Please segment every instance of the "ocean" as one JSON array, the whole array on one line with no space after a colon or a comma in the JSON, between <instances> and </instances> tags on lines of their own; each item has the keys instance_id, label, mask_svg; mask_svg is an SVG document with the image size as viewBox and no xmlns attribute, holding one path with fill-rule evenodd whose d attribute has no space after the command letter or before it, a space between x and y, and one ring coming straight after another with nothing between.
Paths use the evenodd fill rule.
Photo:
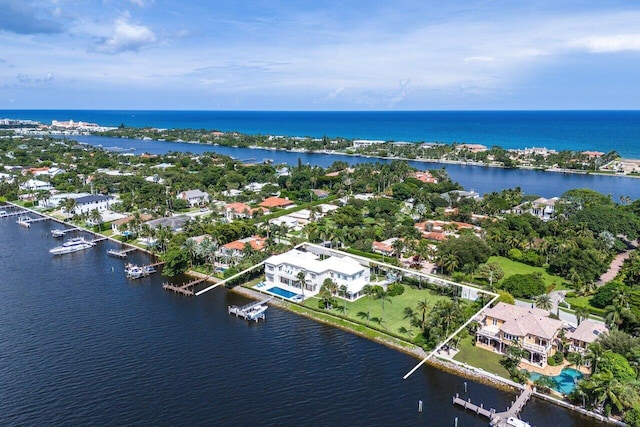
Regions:
<instances>
[{"instance_id":1,"label":"ocean","mask_svg":"<svg viewBox=\"0 0 640 427\"><path fill-rule=\"evenodd\" d=\"M239 132L249 134L321 137L341 137L353 139L371 139L416 142L459 142L482 144L488 146L498 145L506 148L545 147L550 149L583 151L588 150L607 152L615 150L624 158L640 158L640 111L427 111L375 112L304 112L226 111L155 111L63 110L0 110L0 118L16 118L36 120L47 124L54 120L64 120L85 121L107 126L117 126L121 124L134 127L188 128Z\"/></svg>"},{"instance_id":2,"label":"ocean","mask_svg":"<svg viewBox=\"0 0 640 427\"><path fill-rule=\"evenodd\" d=\"M61 243L49 231L60 226L49 221L33 223L28 230L17 225L14 218L0 219L0 338L0 426L70 425L75 426L117 425L316 426L453 426L457 417L458 427L487 426L487 420L451 405L454 393L501 410L516 396L424 365L406 381L401 378L418 362L412 357L351 334L272 307L265 323L250 323L227 313L227 305L246 304L247 300L221 287L193 299L164 291L161 284L168 280L157 273L139 281L126 280L123 270L124 261L107 256L107 250L118 246L106 240L86 251L54 257L47 250ZM592 427L602 424L534 398L520 415L536 426ZM146 253L131 253L127 261L140 264L152 260ZM418 400L423 400L423 414L417 413ZM178 284L187 278L170 279Z\"/></svg>"}]
</instances>

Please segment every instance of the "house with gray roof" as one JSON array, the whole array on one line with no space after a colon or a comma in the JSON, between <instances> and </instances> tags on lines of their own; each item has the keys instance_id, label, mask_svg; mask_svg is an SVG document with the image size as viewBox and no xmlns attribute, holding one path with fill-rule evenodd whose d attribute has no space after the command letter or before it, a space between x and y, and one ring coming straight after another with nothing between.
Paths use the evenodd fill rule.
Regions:
<instances>
[{"instance_id":1,"label":"house with gray roof","mask_svg":"<svg viewBox=\"0 0 640 427\"><path fill-rule=\"evenodd\" d=\"M609 330L604 323L589 320L582 320L576 329L567 333L566 338L569 339L570 343L569 347L570 351L585 354L588 346L601 336L608 334Z\"/></svg>"}]
</instances>

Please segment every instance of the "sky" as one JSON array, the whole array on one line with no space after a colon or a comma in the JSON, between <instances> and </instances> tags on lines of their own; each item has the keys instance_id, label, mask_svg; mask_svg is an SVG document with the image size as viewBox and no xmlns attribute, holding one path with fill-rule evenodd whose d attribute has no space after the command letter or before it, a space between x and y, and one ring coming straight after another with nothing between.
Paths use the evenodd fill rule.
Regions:
<instances>
[{"instance_id":1,"label":"sky","mask_svg":"<svg viewBox=\"0 0 640 427\"><path fill-rule=\"evenodd\" d=\"M639 1L513 0L290 0L0 0L0 109L265 110L545 110L568 109L640 109L640 5Z\"/></svg>"}]
</instances>

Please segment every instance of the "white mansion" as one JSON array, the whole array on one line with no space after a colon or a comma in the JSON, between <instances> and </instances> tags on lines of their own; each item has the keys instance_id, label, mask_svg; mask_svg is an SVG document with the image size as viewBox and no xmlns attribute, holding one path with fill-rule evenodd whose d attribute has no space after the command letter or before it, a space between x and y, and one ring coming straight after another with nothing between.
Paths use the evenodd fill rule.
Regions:
<instances>
[{"instance_id":1,"label":"white mansion","mask_svg":"<svg viewBox=\"0 0 640 427\"><path fill-rule=\"evenodd\" d=\"M294 249L288 252L268 258L265 262L265 276L267 284L294 288L298 290L302 289L302 285L298 277L299 271L305 274L304 293L306 297L314 295L318 293L325 279L329 278L339 286L346 286L346 298L352 300L359 298L363 287L370 283L370 271L368 266L364 266L354 259L347 256L339 256L333 255L324 257L298 249Z\"/></svg>"}]
</instances>

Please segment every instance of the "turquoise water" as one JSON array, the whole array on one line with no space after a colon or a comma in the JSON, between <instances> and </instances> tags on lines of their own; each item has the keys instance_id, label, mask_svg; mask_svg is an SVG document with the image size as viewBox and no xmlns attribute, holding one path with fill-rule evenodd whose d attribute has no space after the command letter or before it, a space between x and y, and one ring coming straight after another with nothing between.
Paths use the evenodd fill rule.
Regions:
<instances>
[{"instance_id":1,"label":"turquoise water","mask_svg":"<svg viewBox=\"0 0 640 427\"><path fill-rule=\"evenodd\" d=\"M285 298L292 298L299 295L295 293L276 286L271 288L270 288L266 291L276 294Z\"/></svg>"},{"instance_id":2,"label":"turquoise water","mask_svg":"<svg viewBox=\"0 0 640 427\"><path fill-rule=\"evenodd\" d=\"M577 370L572 368L564 368L559 375L551 377L555 384L552 388L557 391L563 394L567 395L571 393L575 387L575 383L583 377L583 374ZM533 382L544 375L533 372L529 372L529 377Z\"/></svg>"},{"instance_id":3,"label":"turquoise water","mask_svg":"<svg viewBox=\"0 0 640 427\"><path fill-rule=\"evenodd\" d=\"M624 157L640 159L640 145L637 140L640 133L640 111L397 111L359 112L321 111L317 112L265 111L120 111L98 110L0 110L0 118L30 119L48 123L55 119L62 120L88 121L108 126L124 125L138 127L213 129L258 134L323 137L336 137L406 141L424 141L480 143L488 146L499 145L505 148L544 147L560 150L594 150L606 152L615 150Z\"/></svg>"}]
</instances>

